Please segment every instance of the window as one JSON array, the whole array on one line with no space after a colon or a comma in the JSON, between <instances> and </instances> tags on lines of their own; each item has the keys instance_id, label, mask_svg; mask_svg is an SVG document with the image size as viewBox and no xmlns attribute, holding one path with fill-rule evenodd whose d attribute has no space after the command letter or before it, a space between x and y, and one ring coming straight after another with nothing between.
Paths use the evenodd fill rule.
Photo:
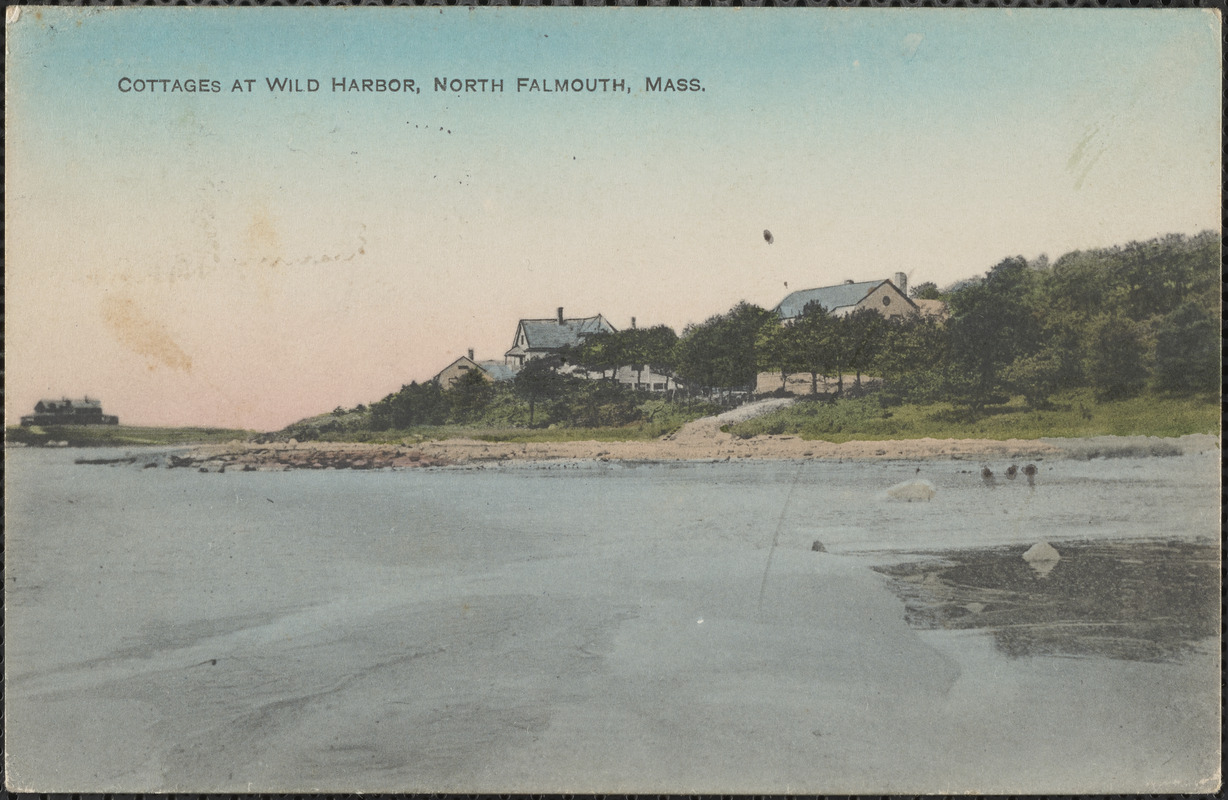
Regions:
<instances>
[{"instance_id":1,"label":"window","mask_svg":"<svg viewBox=\"0 0 1228 800\"><path fill-rule=\"evenodd\" d=\"M890 296L883 295L882 300L882 304L885 306L889 306L891 302Z\"/></svg>"}]
</instances>

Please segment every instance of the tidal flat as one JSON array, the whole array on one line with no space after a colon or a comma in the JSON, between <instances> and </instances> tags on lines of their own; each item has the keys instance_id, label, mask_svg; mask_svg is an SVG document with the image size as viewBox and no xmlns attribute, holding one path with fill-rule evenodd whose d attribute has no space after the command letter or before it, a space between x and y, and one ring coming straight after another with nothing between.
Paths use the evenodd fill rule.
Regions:
<instances>
[{"instance_id":1,"label":"tidal flat","mask_svg":"<svg viewBox=\"0 0 1228 800\"><path fill-rule=\"evenodd\" d=\"M788 793L1035 793L1212 791L1219 782L1220 731L1217 555L1207 548L1219 531L1219 451L1146 458L1040 458L1034 482L982 479L978 463L940 459L676 461L513 461L444 468L201 473L190 469L145 469L143 463L73 464L116 452L23 448L6 450L6 758L10 788L47 792L288 792L333 791ZM1161 649L1003 647L998 625L947 624L959 615L1017 614L1023 586L1061 587L1062 620L1093 624L1110 640L1116 628L1074 602L1087 575L1119 575L1094 590L1094 608L1170 590L1159 583L1187 581L1184 605L1161 604L1127 635ZM1051 542L1062 558L1043 581L1019 557L1039 541ZM898 591L908 563L942 565L914 599ZM886 488L916 478L935 489L929 502L893 501ZM1002 569L976 560L988 554L1020 562Z\"/></svg>"}]
</instances>

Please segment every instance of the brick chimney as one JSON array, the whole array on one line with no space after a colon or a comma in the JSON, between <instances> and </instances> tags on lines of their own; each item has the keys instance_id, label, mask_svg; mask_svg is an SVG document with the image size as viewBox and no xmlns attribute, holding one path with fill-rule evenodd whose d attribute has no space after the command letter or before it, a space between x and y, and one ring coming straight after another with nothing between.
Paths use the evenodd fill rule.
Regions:
<instances>
[{"instance_id":1,"label":"brick chimney","mask_svg":"<svg viewBox=\"0 0 1228 800\"><path fill-rule=\"evenodd\" d=\"M558 324L561 325L564 323L564 307L558 307L557 312L557 316Z\"/></svg>"},{"instance_id":2,"label":"brick chimney","mask_svg":"<svg viewBox=\"0 0 1228 800\"><path fill-rule=\"evenodd\" d=\"M468 357L471 361L474 360L474 349L469 347L468 352Z\"/></svg>"},{"instance_id":3,"label":"brick chimney","mask_svg":"<svg viewBox=\"0 0 1228 800\"><path fill-rule=\"evenodd\" d=\"M907 296L908 291L907 282L907 275L902 272L896 272L894 276L894 282L896 286L901 292Z\"/></svg>"},{"instance_id":4,"label":"brick chimney","mask_svg":"<svg viewBox=\"0 0 1228 800\"><path fill-rule=\"evenodd\" d=\"M636 319L635 317L631 317L630 321L630 325L631 329L635 329L636 327Z\"/></svg>"}]
</instances>

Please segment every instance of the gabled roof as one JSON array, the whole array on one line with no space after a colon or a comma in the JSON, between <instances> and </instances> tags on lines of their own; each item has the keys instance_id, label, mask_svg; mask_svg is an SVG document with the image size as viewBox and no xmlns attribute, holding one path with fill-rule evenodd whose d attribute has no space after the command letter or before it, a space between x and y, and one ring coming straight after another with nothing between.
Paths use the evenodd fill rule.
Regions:
<instances>
[{"instance_id":1,"label":"gabled roof","mask_svg":"<svg viewBox=\"0 0 1228 800\"><path fill-rule=\"evenodd\" d=\"M518 329L523 331L527 340L526 348L534 350L555 349L580 344L585 336L604 331L614 331L613 327L599 314L592 317L565 319L561 325L557 319L521 319Z\"/></svg>"},{"instance_id":2,"label":"gabled roof","mask_svg":"<svg viewBox=\"0 0 1228 800\"><path fill-rule=\"evenodd\" d=\"M87 398L79 399L59 398L61 399L41 399L38 404L50 409L66 409L71 408L76 409L101 408L101 401Z\"/></svg>"},{"instance_id":3,"label":"gabled roof","mask_svg":"<svg viewBox=\"0 0 1228 800\"><path fill-rule=\"evenodd\" d=\"M840 284L832 286L796 291L788 295L774 310L782 319L789 319L801 316L805 307L812 302L818 302L830 313L842 308L854 306L861 301L875 289L887 281L879 280Z\"/></svg>"},{"instance_id":4,"label":"gabled roof","mask_svg":"<svg viewBox=\"0 0 1228 800\"><path fill-rule=\"evenodd\" d=\"M478 362L478 366L490 376L496 382L508 381L514 379L516 374L512 367L500 361L492 361L486 361Z\"/></svg>"},{"instance_id":5,"label":"gabled roof","mask_svg":"<svg viewBox=\"0 0 1228 800\"><path fill-rule=\"evenodd\" d=\"M443 373L458 365L465 364L474 367L478 366L477 362L465 356L461 356L449 364L433 377L432 380L439 380Z\"/></svg>"}]
</instances>

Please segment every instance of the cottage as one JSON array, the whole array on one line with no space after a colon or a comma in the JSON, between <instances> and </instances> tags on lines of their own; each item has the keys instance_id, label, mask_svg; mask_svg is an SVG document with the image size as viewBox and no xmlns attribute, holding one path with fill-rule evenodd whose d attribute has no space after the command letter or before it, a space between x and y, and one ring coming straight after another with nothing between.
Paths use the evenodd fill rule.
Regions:
<instances>
[{"instance_id":1,"label":"cottage","mask_svg":"<svg viewBox=\"0 0 1228 800\"><path fill-rule=\"evenodd\" d=\"M502 362L490 360L480 362L474 361L474 349L469 349L468 354L457 359L446 367L431 379L445 389L451 388L465 375L471 372L476 372L488 381L500 382L514 379L516 372L509 365Z\"/></svg>"},{"instance_id":2,"label":"cottage","mask_svg":"<svg viewBox=\"0 0 1228 800\"><path fill-rule=\"evenodd\" d=\"M517 370L529 360L560 352L565 348L581 344L586 337L600 332L613 333L617 331L600 313L591 317L566 319L560 306L555 319L523 319L519 321L512 346L505 354L505 364Z\"/></svg>"},{"instance_id":3,"label":"cottage","mask_svg":"<svg viewBox=\"0 0 1228 800\"><path fill-rule=\"evenodd\" d=\"M633 389L660 392L673 391L686 388L674 375L662 373L653 370L650 364L633 364L619 367L614 372L614 380L623 385Z\"/></svg>"},{"instance_id":4,"label":"cottage","mask_svg":"<svg viewBox=\"0 0 1228 800\"><path fill-rule=\"evenodd\" d=\"M34 409L34 414L22 416L20 422L22 427L60 425L118 425L118 417L104 414L99 400L86 397L81 399L39 400Z\"/></svg>"},{"instance_id":5,"label":"cottage","mask_svg":"<svg viewBox=\"0 0 1228 800\"><path fill-rule=\"evenodd\" d=\"M888 318L899 317L920 312L918 306L906 295L907 279L903 273L896 273L895 280L879 280L859 282L847 281L842 284L792 292L774 310L784 322L800 318L809 303L818 303L834 316L844 316L858 309L870 308Z\"/></svg>"}]
</instances>

